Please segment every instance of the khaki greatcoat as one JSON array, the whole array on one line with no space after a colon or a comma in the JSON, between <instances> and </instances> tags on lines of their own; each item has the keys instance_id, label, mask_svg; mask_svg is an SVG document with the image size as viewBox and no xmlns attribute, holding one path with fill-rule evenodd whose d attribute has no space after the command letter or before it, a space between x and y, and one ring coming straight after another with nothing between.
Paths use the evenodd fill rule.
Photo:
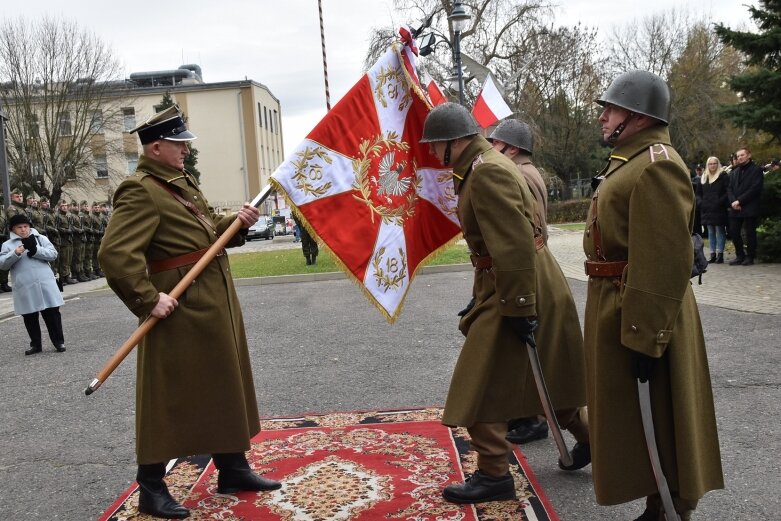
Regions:
<instances>
[{"instance_id":1,"label":"khaki greatcoat","mask_svg":"<svg viewBox=\"0 0 781 521\"><path fill-rule=\"evenodd\" d=\"M213 260L179 299L179 306L169 317L159 322L140 344L137 359L136 418L137 458L139 464L155 463L175 457L194 454L244 452L250 448L249 441L260 429L255 393L241 309L233 284L227 254ZM192 265L148 275L147 261L166 259L202 249L215 242L217 237L154 179L163 181L212 219L218 233L225 231L235 218L214 214L191 176L141 155L136 173L119 185L114 197L114 210L101 244L99 259L108 283L129 309L142 320L149 314L159 299L158 292L170 292ZM242 245L244 240L238 233L228 246Z\"/></svg>"},{"instance_id":2,"label":"khaki greatcoat","mask_svg":"<svg viewBox=\"0 0 781 521\"><path fill-rule=\"evenodd\" d=\"M724 487L709 371L700 319L690 280L693 257L691 237L694 215L694 194L685 164L671 145L668 129L660 125L631 135L614 149L603 180L592 200L583 246L588 259L597 260L592 219L596 205L605 261L628 261L621 286L609 278L589 278L585 319L585 340L588 382L588 408L591 439L592 473L597 502L606 505L622 503L657 492L642 429L636 381L631 366L631 349L659 359L650 383L654 423L662 466L671 490L682 499L697 500L710 490Z\"/></svg>"},{"instance_id":3,"label":"khaki greatcoat","mask_svg":"<svg viewBox=\"0 0 781 521\"><path fill-rule=\"evenodd\" d=\"M535 252L533 233L534 199L516 167L507 157L492 149L490 143L478 135L465 149L454 168L457 181L458 213L465 239L471 251L480 256L491 255L493 262L492 270L475 270L473 289L476 305L463 318L459 326L466 339L453 374L443 416L443 424L469 427L477 422L490 423L543 414L525 347L517 335L503 320L503 316L532 316L549 307L537 291L539 279L553 267L545 260L548 248ZM575 407L584 404L582 375L580 380L563 378L552 379L549 389L557 408ZM574 364L568 357L545 357L542 369L547 373L560 371L556 365L583 365L582 359Z\"/></svg>"}]
</instances>

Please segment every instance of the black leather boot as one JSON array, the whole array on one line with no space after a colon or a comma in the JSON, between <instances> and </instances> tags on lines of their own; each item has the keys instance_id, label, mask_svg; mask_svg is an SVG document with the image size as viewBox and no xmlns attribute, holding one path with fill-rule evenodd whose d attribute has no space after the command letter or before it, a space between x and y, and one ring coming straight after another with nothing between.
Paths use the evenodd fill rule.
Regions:
<instances>
[{"instance_id":1,"label":"black leather boot","mask_svg":"<svg viewBox=\"0 0 781 521\"><path fill-rule=\"evenodd\" d=\"M211 455L218 470L218 492L222 494L230 494L241 491L264 491L275 490L281 488L281 482L256 475L251 469L244 453L217 453Z\"/></svg>"},{"instance_id":2,"label":"black leather boot","mask_svg":"<svg viewBox=\"0 0 781 521\"><path fill-rule=\"evenodd\" d=\"M516 444L523 444L548 437L548 427L547 422L538 418L524 418L510 423L510 429L506 436L507 441Z\"/></svg>"},{"instance_id":3,"label":"black leather boot","mask_svg":"<svg viewBox=\"0 0 781 521\"><path fill-rule=\"evenodd\" d=\"M724 260L724 256L723 253L718 253L717 256L716 264L723 264Z\"/></svg>"},{"instance_id":4,"label":"black leather boot","mask_svg":"<svg viewBox=\"0 0 781 521\"><path fill-rule=\"evenodd\" d=\"M590 445L586 443L576 443L571 452L570 451L573 463L568 466L564 465L560 459L558 463L561 470L572 471L580 469L591 463Z\"/></svg>"},{"instance_id":5,"label":"black leather boot","mask_svg":"<svg viewBox=\"0 0 781 521\"><path fill-rule=\"evenodd\" d=\"M492 477L477 470L470 476L466 478L465 483L449 485L444 488L442 495L448 502L463 504L471 504L492 501L515 499L516 495L514 481L512 476L509 472L503 476L499 477Z\"/></svg>"},{"instance_id":6,"label":"black leather boot","mask_svg":"<svg viewBox=\"0 0 781 521\"><path fill-rule=\"evenodd\" d=\"M708 261L710 263L715 263L717 259L717 254L714 252L712 252Z\"/></svg>"},{"instance_id":7,"label":"black leather boot","mask_svg":"<svg viewBox=\"0 0 781 521\"><path fill-rule=\"evenodd\" d=\"M136 479L139 485L139 498L138 509L140 513L151 515L155 517L170 519L183 519L189 517L190 512L171 496L163 479L165 472L165 467L164 463L139 465Z\"/></svg>"},{"instance_id":8,"label":"black leather boot","mask_svg":"<svg viewBox=\"0 0 781 521\"><path fill-rule=\"evenodd\" d=\"M306 265L311 265L312 263L312 261L310 255L305 255L306 263Z\"/></svg>"},{"instance_id":9,"label":"black leather boot","mask_svg":"<svg viewBox=\"0 0 781 521\"><path fill-rule=\"evenodd\" d=\"M316 265L317 263L316 259L317 255L318 254L313 254L311 257L311 263L312 265Z\"/></svg>"},{"instance_id":10,"label":"black leather boot","mask_svg":"<svg viewBox=\"0 0 781 521\"><path fill-rule=\"evenodd\" d=\"M4 284L0 284L0 290L1 290L5 292L11 292L13 291L11 287L6 283L2 283Z\"/></svg>"}]
</instances>

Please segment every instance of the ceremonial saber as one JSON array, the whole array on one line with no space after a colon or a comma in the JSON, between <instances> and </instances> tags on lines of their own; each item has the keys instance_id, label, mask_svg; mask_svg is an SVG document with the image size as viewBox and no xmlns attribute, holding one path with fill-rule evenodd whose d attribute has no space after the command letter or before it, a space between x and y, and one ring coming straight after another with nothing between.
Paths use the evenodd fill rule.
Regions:
<instances>
[{"instance_id":1,"label":"ceremonial saber","mask_svg":"<svg viewBox=\"0 0 781 521\"><path fill-rule=\"evenodd\" d=\"M535 381L545 415L560 455L561 463L566 466L571 466L573 462L554 412L553 406L544 378L536 347L536 345L527 342L526 346L530 361Z\"/></svg>"},{"instance_id":2,"label":"ceremonial saber","mask_svg":"<svg viewBox=\"0 0 781 521\"><path fill-rule=\"evenodd\" d=\"M668 485L661 466L655 436L654 426L651 405L649 382L642 382L638 379L637 383L638 387L638 394L643 428L654 477L655 478L667 521L681 521L675 509Z\"/></svg>"},{"instance_id":3,"label":"ceremonial saber","mask_svg":"<svg viewBox=\"0 0 781 521\"><path fill-rule=\"evenodd\" d=\"M138 327L97 374L85 390L85 394L89 396L98 389L143 338L162 319L149 315ZM207 266L236 234L244 223L240 219L236 219L185 275L179 282L168 294L171 298L178 299ZM267 185L250 204L257 209L268 197L272 190L272 185Z\"/></svg>"}]
</instances>

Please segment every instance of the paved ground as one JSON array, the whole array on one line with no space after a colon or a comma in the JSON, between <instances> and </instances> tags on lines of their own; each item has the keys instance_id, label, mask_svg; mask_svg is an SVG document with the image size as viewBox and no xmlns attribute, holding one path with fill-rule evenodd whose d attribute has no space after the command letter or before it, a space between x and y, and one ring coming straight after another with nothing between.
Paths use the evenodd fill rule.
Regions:
<instances>
[{"instance_id":1,"label":"paved ground","mask_svg":"<svg viewBox=\"0 0 781 521\"><path fill-rule=\"evenodd\" d=\"M0 333L0 396L0 520L92 520L131 483L134 475L134 360L127 359L95 395L84 397L83 390L98 370L135 327L135 320L109 291L81 292L105 284L101 280L65 288L68 301L62 310L68 351L59 355L49 347L43 354L25 358L26 334L20 319L0 310ZM238 288L246 319L259 405L264 416L297 415L304 412L442 405L462 340L456 329L456 313L468 298L471 275L467 270L422 274L412 286L402 316L394 326L388 325L351 283L343 279L271 284L269 280L246 281ZM708 273L698 295L709 355L727 489L706 495L695 519L720 520L778 519L781 506L778 460L781 455L778 418L781 408L778 369L781 358L778 321L779 266L718 267ZM595 505L589 470L568 474L557 470L555 448L550 440L528 445L523 449L563 521L634 519L642 509L638 503L607 508ZM578 233L553 233L551 244L568 276L582 316L586 284L579 280ZM750 284L756 284L769 296L761 307L764 313L739 311L762 293ZM282 236L269 243L250 243L249 248L286 247ZM719 298L719 290L705 291L717 285L734 293L733 298ZM714 305L702 301L714 297Z\"/></svg>"}]
</instances>

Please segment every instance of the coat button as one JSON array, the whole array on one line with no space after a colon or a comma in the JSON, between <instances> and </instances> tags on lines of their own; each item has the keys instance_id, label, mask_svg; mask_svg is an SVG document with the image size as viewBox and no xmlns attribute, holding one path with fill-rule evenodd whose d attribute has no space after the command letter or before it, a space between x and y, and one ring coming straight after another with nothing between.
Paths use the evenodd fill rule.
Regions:
<instances>
[{"instance_id":1,"label":"coat button","mask_svg":"<svg viewBox=\"0 0 781 521\"><path fill-rule=\"evenodd\" d=\"M506 304L506 300L504 299L500 299L500 303L502 304Z\"/></svg>"},{"instance_id":2,"label":"coat button","mask_svg":"<svg viewBox=\"0 0 781 521\"><path fill-rule=\"evenodd\" d=\"M632 325L631 328L633 332L637 332L638 330L638 329L636 325Z\"/></svg>"},{"instance_id":3,"label":"coat button","mask_svg":"<svg viewBox=\"0 0 781 521\"><path fill-rule=\"evenodd\" d=\"M658 335L658 337L660 340L664 338L664 333L662 332L661 331Z\"/></svg>"},{"instance_id":4,"label":"coat button","mask_svg":"<svg viewBox=\"0 0 781 521\"><path fill-rule=\"evenodd\" d=\"M590 229L587 229L586 232L586 236L589 237L590 237Z\"/></svg>"},{"instance_id":5,"label":"coat button","mask_svg":"<svg viewBox=\"0 0 781 521\"><path fill-rule=\"evenodd\" d=\"M522 297L519 297L518 299L518 303L521 304L522 304L526 303L526 299Z\"/></svg>"}]
</instances>

